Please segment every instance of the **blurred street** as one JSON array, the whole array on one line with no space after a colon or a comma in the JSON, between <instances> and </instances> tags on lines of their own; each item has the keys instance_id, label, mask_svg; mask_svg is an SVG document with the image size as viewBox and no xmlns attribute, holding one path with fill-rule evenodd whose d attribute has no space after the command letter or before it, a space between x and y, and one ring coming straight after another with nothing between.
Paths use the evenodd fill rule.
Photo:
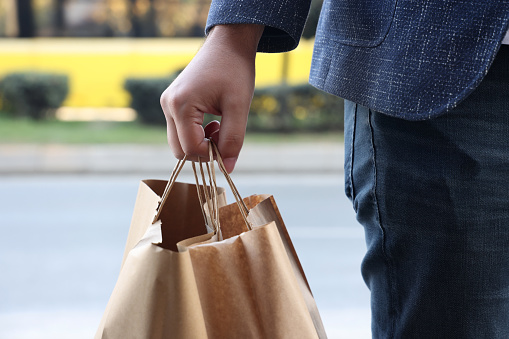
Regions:
<instances>
[{"instance_id":1,"label":"blurred street","mask_svg":"<svg viewBox=\"0 0 509 339\"><path fill-rule=\"evenodd\" d=\"M125 174L131 174L160 177L164 178L170 174L176 161L167 145L112 144L84 145L44 144L0 144L0 175L65 174L108 174L112 175ZM240 173L328 173L341 175L343 168L343 146L338 142L281 142L273 143L247 143L243 148L235 170L235 174Z\"/></svg>"},{"instance_id":2,"label":"blurred street","mask_svg":"<svg viewBox=\"0 0 509 339\"><path fill-rule=\"evenodd\" d=\"M0 338L92 338L117 278L139 180L151 177L166 178L168 173L150 173L142 171L135 173L92 173L82 175L55 171L45 175L16 175L4 173L0 178L0 226L3 235L0 250L0 321ZM275 197L307 275L330 338L369 338L369 293L360 276L360 264L365 248L362 229L356 222L351 204L343 194L343 176L341 168L318 168L276 167L269 171L254 173L243 168L239 159L239 169L232 175L242 195L271 192ZM268 154L268 150L247 146L241 159L254 161L256 152ZM329 164L342 165L340 145L336 145L336 152L323 157L330 159ZM283 147L271 154L278 159L278 152L293 156L292 149ZM193 182L192 178L187 170L178 178L182 181ZM299 157L292 157L297 165L307 158L305 152ZM312 163L324 161L317 155ZM328 150L325 144L320 150ZM264 164L271 157L265 157ZM219 183L224 186L222 178Z\"/></svg>"}]
</instances>

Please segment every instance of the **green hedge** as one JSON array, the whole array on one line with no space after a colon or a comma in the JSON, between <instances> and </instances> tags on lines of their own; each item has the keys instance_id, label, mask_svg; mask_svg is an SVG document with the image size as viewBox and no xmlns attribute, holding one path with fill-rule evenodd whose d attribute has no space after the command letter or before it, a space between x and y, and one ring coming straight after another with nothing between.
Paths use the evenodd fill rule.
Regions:
<instances>
[{"instance_id":1,"label":"green hedge","mask_svg":"<svg viewBox=\"0 0 509 339\"><path fill-rule=\"evenodd\" d=\"M343 101L335 96L325 93L307 84L295 86L278 86L256 89L254 95L247 127L247 131L266 132L312 132L342 130L343 126ZM177 73L169 77L159 78L128 78L125 83L125 87L131 95L131 107L137 111L140 122L147 124L158 124L162 125L166 123L160 104L159 97L178 74ZM215 119L221 120L219 116L205 115L205 124Z\"/></svg>"},{"instance_id":2,"label":"green hedge","mask_svg":"<svg viewBox=\"0 0 509 339\"><path fill-rule=\"evenodd\" d=\"M1 109L16 117L28 117L37 120L45 118L53 111L61 106L68 94L69 90L68 78L66 75L49 73L33 72L17 72L6 75L0 82L0 87Z\"/></svg>"},{"instance_id":3,"label":"green hedge","mask_svg":"<svg viewBox=\"0 0 509 339\"><path fill-rule=\"evenodd\" d=\"M160 105L160 97L163 92L177 76L181 72L177 72L167 77L141 78L128 78L125 80L124 87L131 95L131 101L130 105L137 113L139 121L144 124L153 125L165 125L166 123L165 117Z\"/></svg>"},{"instance_id":4,"label":"green hedge","mask_svg":"<svg viewBox=\"0 0 509 339\"><path fill-rule=\"evenodd\" d=\"M344 113L343 100L339 98L319 90L307 84L295 86L284 86L270 87L256 90L253 98L248 125L248 130L259 132L313 132L343 130L343 119Z\"/></svg>"}]
</instances>

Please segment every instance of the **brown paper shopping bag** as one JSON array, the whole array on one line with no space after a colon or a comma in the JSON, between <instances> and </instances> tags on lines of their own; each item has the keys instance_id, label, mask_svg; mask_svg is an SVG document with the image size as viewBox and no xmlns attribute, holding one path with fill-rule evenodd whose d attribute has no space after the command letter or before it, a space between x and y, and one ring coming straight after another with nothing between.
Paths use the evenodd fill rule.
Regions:
<instances>
[{"instance_id":1,"label":"brown paper shopping bag","mask_svg":"<svg viewBox=\"0 0 509 339\"><path fill-rule=\"evenodd\" d=\"M224 206L224 190L216 187L213 162L207 165L206 175L200 162L200 168L203 185L176 183L179 165L169 181L143 181L140 186L119 278L107 306L95 338L174 338L178 339L281 338L327 338L304 274L273 197L260 195L241 200L217 153L218 163L229 183L237 202ZM152 223L155 213L157 221Z\"/></svg>"}]
</instances>

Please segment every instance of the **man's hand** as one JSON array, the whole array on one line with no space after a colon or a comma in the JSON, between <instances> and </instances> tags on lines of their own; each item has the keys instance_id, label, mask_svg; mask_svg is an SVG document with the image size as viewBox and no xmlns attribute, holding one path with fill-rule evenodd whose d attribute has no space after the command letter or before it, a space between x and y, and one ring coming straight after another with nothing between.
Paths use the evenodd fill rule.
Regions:
<instances>
[{"instance_id":1,"label":"man's hand","mask_svg":"<svg viewBox=\"0 0 509 339\"><path fill-rule=\"evenodd\" d=\"M254 91L256 50L263 30L263 25L220 25L213 28L201 49L189 64L161 96L161 105L167 121L168 142L175 156L181 159L185 154L192 159L200 157L208 158L208 142L204 137L211 137L217 144L228 172L232 172L241 149L244 139L248 113ZM202 128L205 113L222 116L221 124L215 121Z\"/></svg>"}]
</instances>

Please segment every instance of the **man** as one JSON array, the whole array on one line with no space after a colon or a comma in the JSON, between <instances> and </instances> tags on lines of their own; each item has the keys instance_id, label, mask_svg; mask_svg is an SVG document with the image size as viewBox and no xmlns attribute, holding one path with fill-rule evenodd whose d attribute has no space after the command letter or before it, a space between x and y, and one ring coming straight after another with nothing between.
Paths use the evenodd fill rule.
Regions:
<instances>
[{"instance_id":1,"label":"man","mask_svg":"<svg viewBox=\"0 0 509 339\"><path fill-rule=\"evenodd\" d=\"M365 230L367 251L362 267L363 276L372 294L372 332L374 338L506 338L509 333L509 47L501 46L509 24L509 0L453 0L403 1L387 0L325 0L317 31L310 81L316 87L345 98L345 189ZM228 170L233 171L242 143L254 86L256 51L279 52L294 48L298 43L310 1L288 0L269 1L245 0L240 1L212 0L207 27L208 37L198 54L162 96L161 103L168 122L168 140L175 156L207 157L206 135L216 140ZM201 127L204 113L222 115L222 122Z\"/></svg>"}]
</instances>

